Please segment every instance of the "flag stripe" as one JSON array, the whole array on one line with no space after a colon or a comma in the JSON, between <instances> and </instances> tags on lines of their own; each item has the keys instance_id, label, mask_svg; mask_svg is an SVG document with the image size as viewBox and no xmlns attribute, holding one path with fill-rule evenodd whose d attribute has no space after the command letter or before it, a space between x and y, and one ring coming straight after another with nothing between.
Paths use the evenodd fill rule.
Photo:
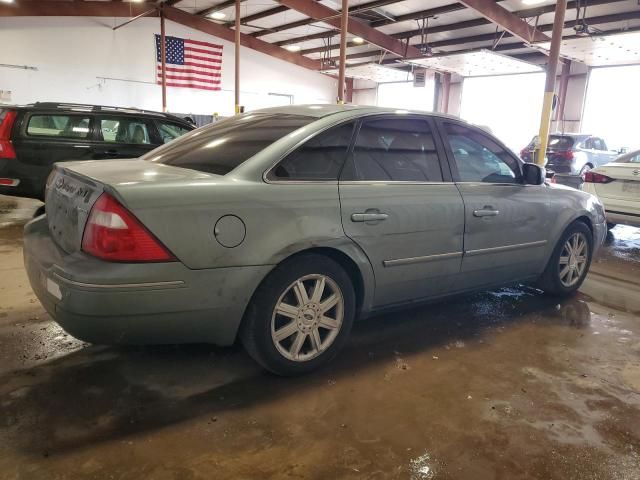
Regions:
<instances>
[{"instance_id":1,"label":"flag stripe","mask_svg":"<svg viewBox=\"0 0 640 480\"><path fill-rule=\"evenodd\" d=\"M167 79L178 80L184 80L191 81L189 80L197 81L205 83L220 83L220 80L213 79L209 78L199 78L195 77L191 74L179 75L181 74L174 74L168 73L166 76ZM157 77L161 79L161 73Z\"/></svg>"},{"instance_id":2,"label":"flag stripe","mask_svg":"<svg viewBox=\"0 0 640 480\"><path fill-rule=\"evenodd\" d=\"M184 58L187 59L196 60L205 62L222 63L222 59L217 59L200 56L196 55L192 55L185 53Z\"/></svg>"},{"instance_id":3,"label":"flag stripe","mask_svg":"<svg viewBox=\"0 0 640 480\"><path fill-rule=\"evenodd\" d=\"M166 66L165 70L168 74L173 73L178 73L191 74L218 78L222 76L220 72L211 72L206 70L188 69L183 69L172 67ZM161 75L162 67L158 65L158 74Z\"/></svg>"},{"instance_id":4,"label":"flag stripe","mask_svg":"<svg viewBox=\"0 0 640 480\"><path fill-rule=\"evenodd\" d=\"M206 42L188 39L184 39L184 43L189 43L197 45L206 46L208 47L222 50L223 46L218 44L214 44Z\"/></svg>"},{"instance_id":5,"label":"flag stripe","mask_svg":"<svg viewBox=\"0 0 640 480\"><path fill-rule=\"evenodd\" d=\"M208 69L209 70L214 70L219 71L221 70L221 66L217 65L209 65L196 62L187 62L185 61L183 65L192 67Z\"/></svg>"},{"instance_id":6,"label":"flag stripe","mask_svg":"<svg viewBox=\"0 0 640 480\"><path fill-rule=\"evenodd\" d=\"M169 82L167 82L166 86L173 87L184 87L198 89L214 91L218 91L221 90L221 86L206 86L195 84L181 84ZM162 82L158 82L159 84Z\"/></svg>"},{"instance_id":7,"label":"flag stripe","mask_svg":"<svg viewBox=\"0 0 640 480\"><path fill-rule=\"evenodd\" d=\"M184 52L193 52L211 55L213 56L220 57L222 56L222 52L214 51L198 48L186 47Z\"/></svg>"}]
</instances>

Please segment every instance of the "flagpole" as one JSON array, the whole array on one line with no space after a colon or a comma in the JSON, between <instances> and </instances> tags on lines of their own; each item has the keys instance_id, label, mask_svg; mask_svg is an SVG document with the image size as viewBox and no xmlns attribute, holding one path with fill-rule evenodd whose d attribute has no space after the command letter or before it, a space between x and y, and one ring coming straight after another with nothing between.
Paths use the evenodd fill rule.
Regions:
<instances>
[{"instance_id":1,"label":"flagpole","mask_svg":"<svg viewBox=\"0 0 640 480\"><path fill-rule=\"evenodd\" d=\"M161 5L160 10L160 16L161 38L161 76L162 98L162 111L165 112L167 111L166 86L166 45L165 22L165 18L164 9Z\"/></svg>"}]
</instances>

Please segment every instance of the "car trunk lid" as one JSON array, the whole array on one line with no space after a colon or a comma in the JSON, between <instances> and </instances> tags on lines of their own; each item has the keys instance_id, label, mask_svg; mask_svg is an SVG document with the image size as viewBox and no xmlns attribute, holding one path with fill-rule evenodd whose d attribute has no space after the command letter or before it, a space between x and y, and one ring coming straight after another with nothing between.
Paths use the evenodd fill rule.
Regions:
<instances>
[{"instance_id":1,"label":"car trunk lid","mask_svg":"<svg viewBox=\"0 0 640 480\"><path fill-rule=\"evenodd\" d=\"M137 159L131 160L107 160L58 163L48 179L45 200L45 206L50 232L56 243L67 253L73 253L81 250L82 238L87 220L94 204L103 192L107 191L119 197L118 190L127 187L148 183L167 183L185 181L194 181L203 177L211 179L211 175L191 170L156 164Z\"/></svg>"},{"instance_id":2,"label":"car trunk lid","mask_svg":"<svg viewBox=\"0 0 640 480\"><path fill-rule=\"evenodd\" d=\"M598 196L605 198L632 199L636 199L640 197L640 165L629 163L611 163L600 167L593 171L614 179L608 183L596 183L594 186Z\"/></svg>"}]
</instances>

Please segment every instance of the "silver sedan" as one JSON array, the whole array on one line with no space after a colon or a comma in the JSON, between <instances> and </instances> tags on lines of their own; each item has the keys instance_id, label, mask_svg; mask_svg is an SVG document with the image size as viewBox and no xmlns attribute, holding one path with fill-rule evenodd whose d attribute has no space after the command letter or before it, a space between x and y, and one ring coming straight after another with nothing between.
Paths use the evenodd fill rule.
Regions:
<instances>
[{"instance_id":1,"label":"silver sedan","mask_svg":"<svg viewBox=\"0 0 640 480\"><path fill-rule=\"evenodd\" d=\"M551 294L564 295L574 292L584 280L592 258L607 234L603 206L591 194L545 183L544 169L523 162L491 135L454 117L369 107L313 105L269 109L241 115L196 130L137 159L59 163L48 180L45 215L29 223L25 231L25 263L33 289L50 315L75 337L94 343L159 343L206 342L229 346L239 337L252 357L274 373L286 375L304 373L331 359L344 344L354 320L389 309L479 289L488 289L518 282L533 282Z\"/></svg>"}]
</instances>

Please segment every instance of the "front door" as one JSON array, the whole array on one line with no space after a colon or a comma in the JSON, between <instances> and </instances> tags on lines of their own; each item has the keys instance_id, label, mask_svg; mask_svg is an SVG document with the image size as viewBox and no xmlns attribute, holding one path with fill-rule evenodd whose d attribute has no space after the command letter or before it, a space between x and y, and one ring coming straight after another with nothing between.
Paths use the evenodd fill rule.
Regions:
<instances>
[{"instance_id":1,"label":"front door","mask_svg":"<svg viewBox=\"0 0 640 480\"><path fill-rule=\"evenodd\" d=\"M545 267L549 227L551 222L548 189L545 185L526 185L522 182L520 162L503 146L479 129L451 121L440 121L444 142L456 182L465 204L464 256L461 273L457 287L461 289L484 287L524 279L539 274Z\"/></svg>"},{"instance_id":2,"label":"front door","mask_svg":"<svg viewBox=\"0 0 640 480\"><path fill-rule=\"evenodd\" d=\"M434 134L434 125L423 117L397 116L373 117L362 121L353 148L339 184L342 221L345 233L363 249L373 266L376 282L374 305L379 306L439 295L449 290L460 270L464 223L464 207L461 196L451 179L449 170L443 170L441 145Z\"/></svg>"}]
</instances>

